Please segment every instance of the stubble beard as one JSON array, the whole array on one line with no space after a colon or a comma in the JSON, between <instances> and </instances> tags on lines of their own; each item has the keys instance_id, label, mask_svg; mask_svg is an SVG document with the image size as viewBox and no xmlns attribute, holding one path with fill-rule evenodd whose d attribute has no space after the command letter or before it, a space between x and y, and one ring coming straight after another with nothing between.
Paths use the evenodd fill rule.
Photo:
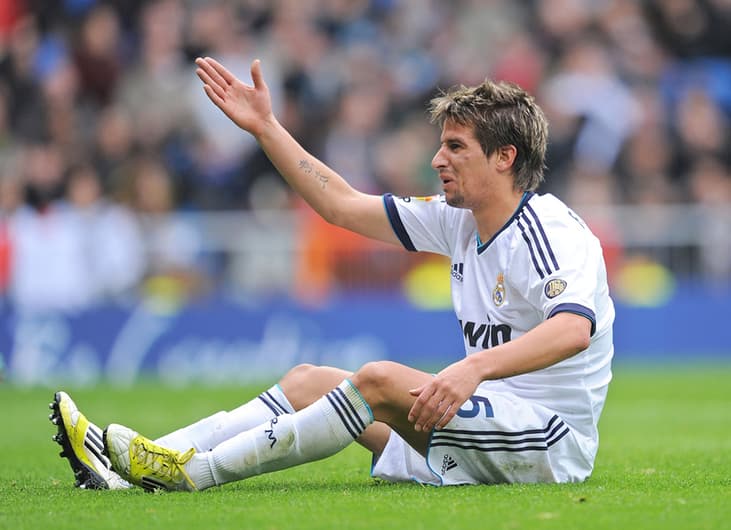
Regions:
<instances>
[{"instance_id":1,"label":"stubble beard","mask_svg":"<svg viewBox=\"0 0 731 530\"><path fill-rule=\"evenodd\" d=\"M464 195L457 193L450 197L445 195L445 200L448 205L457 208L463 208L465 200L464 199Z\"/></svg>"}]
</instances>

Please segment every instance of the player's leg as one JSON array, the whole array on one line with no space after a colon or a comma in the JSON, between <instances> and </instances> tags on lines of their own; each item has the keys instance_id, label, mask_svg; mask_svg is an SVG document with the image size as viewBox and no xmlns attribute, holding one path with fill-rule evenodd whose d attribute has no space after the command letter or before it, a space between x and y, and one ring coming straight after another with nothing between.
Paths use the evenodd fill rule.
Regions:
<instances>
[{"instance_id":1,"label":"player's leg","mask_svg":"<svg viewBox=\"0 0 731 530\"><path fill-rule=\"evenodd\" d=\"M149 488L162 487L168 489L200 489L273 471L327 457L342 449L361 436L376 419L385 421L402 431L407 440L420 450L425 451L429 434L410 432L406 416L414 400L408 390L423 383L432 376L394 363L369 363L352 376L359 386L347 378L325 395L296 413L277 416L257 427L233 437L206 453L197 454L192 450L183 454L157 445L127 428L116 425L109 426L105 434L105 443L115 469L133 482ZM376 426L371 436L374 450L382 449L388 437L388 428ZM373 412L364 395L373 400L377 417ZM292 393L292 399L298 402L298 397Z\"/></svg>"},{"instance_id":2,"label":"player's leg","mask_svg":"<svg viewBox=\"0 0 731 530\"><path fill-rule=\"evenodd\" d=\"M157 444L180 451L186 451L192 447L198 452L207 451L238 434L279 415L293 413L295 410L278 384L259 394L253 399L230 411L221 411L163 436L155 440Z\"/></svg>"},{"instance_id":3,"label":"player's leg","mask_svg":"<svg viewBox=\"0 0 731 530\"><path fill-rule=\"evenodd\" d=\"M386 424L395 431L412 447L422 454L426 454L430 436L430 432L418 432L414 430L413 424L408 421L408 413L416 399L409 391L422 385L432 379L432 375L395 362L387 361L379 361L366 364L350 378L370 407L377 420Z\"/></svg>"},{"instance_id":4,"label":"player's leg","mask_svg":"<svg viewBox=\"0 0 731 530\"><path fill-rule=\"evenodd\" d=\"M332 367L301 364L291 369L278 383L248 402L230 411L221 411L154 440L156 444L180 451L185 451L193 447L198 452L208 451L236 435L259 425L277 416L293 413L311 404L332 390L346 378L350 376L352 372ZM365 432L358 440L367 448L375 452L384 445L390 431L385 425L376 425Z\"/></svg>"},{"instance_id":5,"label":"player's leg","mask_svg":"<svg viewBox=\"0 0 731 530\"><path fill-rule=\"evenodd\" d=\"M346 379L352 377L353 373L342 369L326 366L317 366L309 364L301 364L291 370L280 380L279 385L291 403L295 411L299 411L312 404L317 400L331 391ZM389 437L391 429L383 423L377 421L371 425L358 437L356 441L372 452L377 455L382 451Z\"/></svg>"},{"instance_id":6,"label":"player's leg","mask_svg":"<svg viewBox=\"0 0 731 530\"><path fill-rule=\"evenodd\" d=\"M293 368L283 376L278 383L248 402L230 411L221 411L175 431L156 439L155 444L180 451L186 451L192 447L198 452L208 451L236 435L259 425L277 416L295 412L308 406L332 390L347 377L351 376L352 372L333 367L302 364ZM391 429L383 425L376 425L368 428L357 441L376 454L384 446Z\"/></svg>"}]
</instances>

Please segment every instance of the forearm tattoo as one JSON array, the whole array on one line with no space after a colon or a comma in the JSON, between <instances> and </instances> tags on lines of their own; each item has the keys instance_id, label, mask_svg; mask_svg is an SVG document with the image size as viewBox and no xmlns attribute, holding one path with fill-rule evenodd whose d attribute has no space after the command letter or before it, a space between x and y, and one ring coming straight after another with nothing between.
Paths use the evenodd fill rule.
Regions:
<instances>
[{"instance_id":1,"label":"forearm tattoo","mask_svg":"<svg viewBox=\"0 0 731 530\"><path fill-rule=\"evenodd\" d=\"M329 177L313 167L313 165L307 160L304 159L299 161L299 168L303 170L304 173L308 175L312 175L316 178L319 183L321 188L325 189L329 181Z\"/></svg>"}]
</instances>

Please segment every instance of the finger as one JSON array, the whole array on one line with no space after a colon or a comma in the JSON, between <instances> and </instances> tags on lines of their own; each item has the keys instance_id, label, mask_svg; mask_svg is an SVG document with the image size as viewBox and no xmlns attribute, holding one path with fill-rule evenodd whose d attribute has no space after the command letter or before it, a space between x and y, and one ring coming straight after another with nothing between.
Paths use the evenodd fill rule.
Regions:
<instances>
[{"instance_id":1,"label":"finger","mask_svg":"<svg viewBox=\"0 0 731 530\"><path fill-rule=\"evenodd\" d=\"M204 84L204 87L208 87L213 90L215 94L219 96L221 99L225 99L225 90L221 86L214 82L208 74L200 68L196 70L196 73L201 80Z\"/></svg>"},{"instance_id":2,"label":"finger","mask_svg":"<svg viewBox=\"0 0 731 530\"><path fill-rule=\"evenodd\" d=\"M209 77L212 81L212 86L215 85L219 87L223 90L225 90L231 85L224 78L208 60L204 60L199 66Z\"/></svg>"},{"instance_id":3,"label":"finger","mask_svg":"<svg viewBox=\"0 0 731 530\"><path fill-rule=\"evenodd\" d=\"M224 80L216 72L212 65L205 59L201 58L197 58L195 61L197 67L202 70L206 72L211 78L218 78L222 81Z\"/></svg>"},{"instance_id":4,"label":"finger","mask_svg":"<svg viewBox=\"0 0 731 530\"><path fill-rule=\"evenodd\" d=\"M409 422L413 423L420 413L421 405L418 400L416 401L415 401L408 413L407 418Z\"/></svg>"},{"instance_id":5,"label":"finger","mask_svg":"<svg viewBox=\"0 0 731 530\"><path fill-rule=\"evenodd\" d=\"M236 77L228 70L216 60L206 56L205 61L209 63L215 71L225 82L225 84L231 85L236 81Z\"/></svg>"},{"instance_id":6,"label":"finger","mask_svg":"<svg viewBox=\"0 0 731 530\"><path fill-rule=\"evenodd\" d=\"M419 396L415 401L412 406L409 412L407 417L409 422L415 422L417 418L421 416L423 407L426 400L426 396L422 389Z\"/></svg>"},{"instance_id":7,"label":"finger","mask_svg":"<svg viewBox=\"0 0 731 530\"><path fill-rule=\"evenodd\" d=\"M450 404L446 409L439 420L436 422L435 429L439 430L444 428L455 415L456 411L455 411L453 406Z\"/></svg>"},{"instance_id":8,"label":"finger","mask_svg":"<svg viewBox=\"0 0 731 530\"><path fill-rule=\"evenodd\" d=\"M423 422L422 428L426 431L436 427L439 423L443 417L446 412L450 409L451 405L444 401L440 401L434 409L433 413L429 417L428 419Z\"/></svg>"},{"instance_id":9,"label":"finger","mask_svg":"<svg viewBox=\"0 0 731 530\"><path fill-rule=\"evenodd\" d=\"M427 385L423 385L414 389L411 389L408 391L410 395L415 396L419 396L423 391L426 386Z\"/></svg>"},{"instance_id":10,"label":"finger","mask_svg":"<svg viewBox=\"0 0 731 530\"><path fill-rule=\"evenodd\" d=\"M414 426L416 431L427 431L439 417L437 411L442 400L442 398L434 394L429 398L423 398L423 394L416 402L423 400L417 413L415 413Z\"/></svg>"},{"instance_id":11,"label":"finger","mask_svg":"<svg viewBox=\"0 0 731 530\"><path fill-rule=\"evenodd\" d=\"M222 109L225 103L223 99L216 94L212 88L208 85L204 85L204 90L206 94L213 103L218 107Z\"/></svg>"},{"instance_id":12,"label":"finger","mask_svg":"<svg viewBox=\"0 0 731 530\"><path fill-rule=\"evenodd\" d=\"M262 89L266 87L261 67L261 62L258 58L252 62L251 71L251 75L254 87L258 89Z\"/></svg>"}]
</instances>

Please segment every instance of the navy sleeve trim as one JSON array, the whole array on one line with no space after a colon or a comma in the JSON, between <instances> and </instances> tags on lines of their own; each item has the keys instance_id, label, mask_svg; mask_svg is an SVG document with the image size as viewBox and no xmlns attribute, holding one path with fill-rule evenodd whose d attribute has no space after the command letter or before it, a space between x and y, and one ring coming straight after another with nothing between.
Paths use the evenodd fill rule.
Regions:
<instances>
[{"instance_id":1,"label":"navy sleeve trim","mask_svg":"<svg viewBox=\"0 0 731 530\"><path fill-rule=\"evenodd\" d=\"M409 251L415 252L417 250L410 238L401 220L392 194L388 193L383 195L383 201L387 216L392 228L404 247Z\"/></svg>"},{"instance_id":2,"label":"navy sleeve trim","mask_svg":"<svg viewBox=\"0 0 731 530\"><path fill-rule=\"evenodd\" d=\"M596 317L594 312L590 309L579 304L569 303L564 303L556 306L547 317L550 318L561 312L568 312L582 316L588 319L591 323L591 330L590 335L593 336L596 331Z\"/></svg>"}]
</instances>

